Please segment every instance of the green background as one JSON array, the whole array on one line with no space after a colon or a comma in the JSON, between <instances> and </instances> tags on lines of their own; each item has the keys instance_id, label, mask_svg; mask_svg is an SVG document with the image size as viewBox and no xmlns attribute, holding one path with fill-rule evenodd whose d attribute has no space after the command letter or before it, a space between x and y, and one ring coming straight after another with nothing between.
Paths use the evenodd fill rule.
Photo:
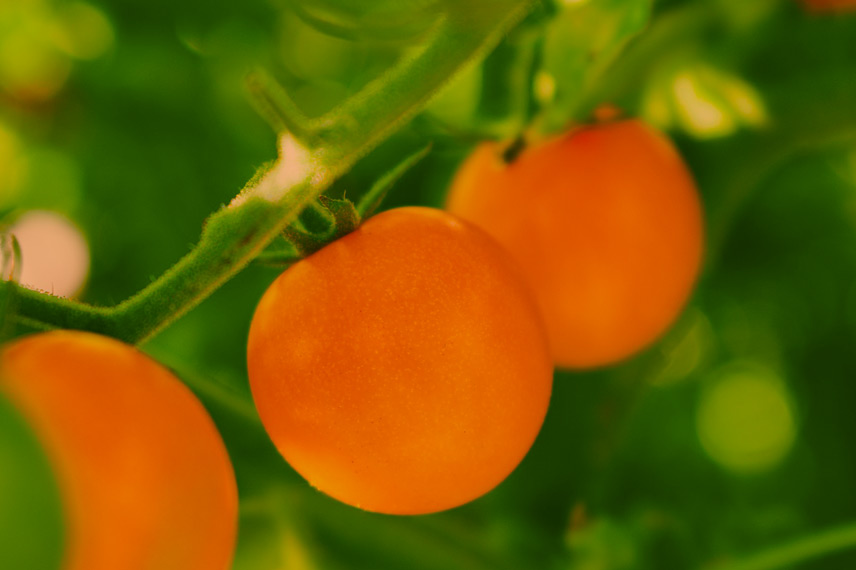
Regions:
<instances>
[{"instance_id":1,"label":"green background","mask_svg":"<svg viewBox=\"0 0 856 570\"><path fill-rule=\"evenodd\" d=\"M193 311L142 347L197 389L220 428L234 462L242 500L237 569L522 569L855 568L856 550L836 549L798 565L755 558L761 552L822 547L824 532L856 522L856 358L856 14L810 14L796 1L741 0L693 1L591 0L577 3L544 1L484 62L459 77L428 109L334 185L329 194L359 196L374 180L431 140L433 150L396 185L383 207L413 204L440 206L454 170L480 138L512 138L531 122L549 132L586 119L597 104L608 101L656 123L671 135L697 179L705 209L708 239L704 271L694 297L675 327L656 345L621 365L585 372L557 372L549 415L536 444L519 468L499 488L471 504L438 515L404 518L363 513L313 491L278 457L249 407L244 348L252 310L279 269L253 264ZM0 126L15 138L17 156L29 165L25 176L7 183L0 163L0 207L10 223L20 212L37 208L62 212L81 227L91 247L92 269L82 300L112 305L142 288L190 249L207 215L229 201L263 162L276 156L276 136L253 109L242 83L247 72L261 66L282 82L308 114L319 114L353 93L421 41L425 21L439 8L430 2L360 4L302 0L89 2L109 24L112 36L98 54L84 59L57 48L38 22L56 22L70 2L34 0L0 10ZM55 92L40 98L24 97L7 68L28 65L34 77L52 73L7 38L26 33L70 71ZM712 129L700 122L700 101L720 114ZM747 433L768 435L754 454ZM73 20L62 25L85 36L90 28ZM693 85L696 103L681 87Z\"/></svg>"}]
</instances>

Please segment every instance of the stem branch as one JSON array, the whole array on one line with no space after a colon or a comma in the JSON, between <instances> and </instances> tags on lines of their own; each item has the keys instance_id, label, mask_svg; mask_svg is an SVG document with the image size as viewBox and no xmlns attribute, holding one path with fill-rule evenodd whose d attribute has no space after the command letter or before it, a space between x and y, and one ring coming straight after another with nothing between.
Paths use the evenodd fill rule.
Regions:
<instances>
[{"instance_id":1,"label":"stem branch","mask_svg":"<svg viewBox=\"0 0 856 570\"><path fill-rule=\"evenodd\" d=\"M130 343L141 343L191 309L247 265L255 257L322 192L395 129L414 116L455 73L493 47L504 33L523 16L534 0L471 0L450 6L426 42L402 58L394 66L336 109L317 119L306 119L285 92L272 88L261 75L252 77L250 86L268 118L275 118L280 126L291 131L283 134L281 158L262 176L257 178L228 206L209 217L198 245L154 282L115 307L97 307L22 289L16 318L31 327L83 329L111 336Z\"/></svg>"}]
</instances>

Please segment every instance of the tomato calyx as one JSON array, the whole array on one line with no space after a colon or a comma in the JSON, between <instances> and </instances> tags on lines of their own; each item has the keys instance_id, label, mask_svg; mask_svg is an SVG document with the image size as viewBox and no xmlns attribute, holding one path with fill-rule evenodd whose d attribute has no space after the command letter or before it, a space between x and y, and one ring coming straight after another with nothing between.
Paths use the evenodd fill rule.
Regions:
<instances>
[{"instance_id":1,"label":"tomato calyx","mask_svg":"<svg viewBox=\"0 0 856 570\"><path fill-rule=\"evenodd\" d=\"M350 233L359 227L362 222L373 215L396 182L408 171L425 157L431 150L430 144L408 156L374 182L356 203L345 197L338 199L325 196L321 196L303 209L296 220L282 232L281 239L270 248L257 256L256 261L265 265L284 268L317 251L334 241Z\"/></svg>"},{"instance_id":2,"label":"tomato calyx","mask_svg":"<svg viewBox=\"0 0 856 570\"><path fill-rule=\"evenodd\" d=\"M303 210L297 220L283 231L283 236L291 245L298 256L303 257L307 256L322 248L329 243L353 231L360 225L361 217L352 201L346 198L338 199L322 196Z\"/></svg>"},{"instance_id":3,"label":"tomato calyx","mask_svg":"<svg viewBox=\"0 0 856 570\"><path fill-rule=\"evenodd\" d=\"M525 150L541 141L543 136L530 129L519 134L501 143L498 155L503 164L508 165L513 164ZM588 120L567 127L565 131L567 137L578 129L590 126L604 125L621 121L625 119L625 112L619 107L610 103L602 103L593 110Z\"/></svg>"},{"instance_id":4,"label":"tomato calyx","mask_svg":"<svg viewBox=\"0 0 856 570\"><path fill-rule=\"evenodd\" d=\"M519 135L504 146L500 154L500 156L504 164L508 165L514 162L527 147L529 145L523 135Z\"/></svg>"},{"instance_id":5,"label":"tomato calyx","mask_svg":"<svg viewBox=\"0 0 856 570\"><path fill-rule=\"evenodd\" d=\"M595 124L604 124L616 122L624 119L624 111L619 107L610 103L601 103L592 113L592 119Z\"/></svg>"}]
</instances>

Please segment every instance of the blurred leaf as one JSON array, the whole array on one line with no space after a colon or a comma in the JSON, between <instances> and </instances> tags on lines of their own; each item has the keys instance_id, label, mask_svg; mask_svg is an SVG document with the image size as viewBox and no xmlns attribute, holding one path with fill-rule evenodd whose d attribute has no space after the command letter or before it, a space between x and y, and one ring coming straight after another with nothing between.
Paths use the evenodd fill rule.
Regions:
<instances>
[{"instance_id":1,"label":"blurred leaf","mask_svg":"<svg viewBox=\"0 0 856 570\"><path fill-rule=\"evenodd\" d=\"M0 392L0 568L22 570L51 570L59 568L64 534L59 491L46 455L35 435L24 419L5 396Z\"/></svg>"},{"instance_id":2,"label":"blurred leaf","mask_svg":"<svg viewBox=\"0 0 856 570\"><path fill-rule=\"evenodd\" d=\"M342 0L289 0L291 7L310 24L327 33L345 38L372 42L380 40L393 41L412 40L431 26L440 14L442 9L442 3L438 0L378 0L364 1Z\"/></svg>"},{"instance_id":3,"label":"blurred leaf","mask_svg":"<svg viewBox=\"0 0 856 570\"><path fill-rule=\"evenodd\" d=\"M733 134L739 127L761 128L768 125L769 119L765 104L758 90L737 75L702 62L692 61L667 64L661 67L650 81L641 105L641 114L646 120L662 129L677 127L694 137L702 139L716 138Z\"/></svg>"},{"instance_id":4,"label":"blurred leaf","mask_svg":"<svg viewBox=\"0 0 856 570\"><path fill-rule=\"evenodd\" d=\"M639 568L638 537L634 536L633 529L624 527L608 519L602 518L587 524L582 528L571 532L568 537L568 544L570 551L571 559L570 570L629 570Z\"/></svg>"},{"instance_id":5,"label":"blurred leaf","mask_svg":"<svg viewBox=\"0 0 856 570\"><path fill-rule=\"evenodd\" d=\"M578 0L563 2L564 6L546 31L542 65L538 75L540 84L539 97L546 108L541 129L550 132L564 128L570 120L584 118L578 116L580 104L585 92L592 86L631 39L645 28L651 14L651 0Z\"/></svg>"}]
</instances>

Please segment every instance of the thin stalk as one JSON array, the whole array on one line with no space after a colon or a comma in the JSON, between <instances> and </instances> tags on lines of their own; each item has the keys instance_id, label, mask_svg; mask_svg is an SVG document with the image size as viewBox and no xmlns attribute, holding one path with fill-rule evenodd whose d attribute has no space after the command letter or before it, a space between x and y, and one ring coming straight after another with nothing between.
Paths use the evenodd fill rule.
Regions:
<instances>
[{"instance_id":1,"label":"thin stalk","mask_svg":"<svg viewBox=\"0 0 856 570\"><path fill-rule=\"evenodd\" d=\"M850 523L843 526L831 529L799 539L787 544L768 549L745 559L719 565L710 566L708 570L774 570L791 567L800 563L844 550L856 548L856 523Z\"/></svg>"},{"instance_id":2,"label":"thin stalk","mask_svg":"<svg viewBox=\"0 0 856 570\"><path fill-rule=\"evenodd\" d=\"M361 156L389 135L394 129L413 117L444 86L469 64L473 64L495 46L506 32L521 19L533 4L532 0L470 0L451 5L448 13L438 21L431 40L403 58L390 72L370 83L359 93L347 101L327 119L322 120L320 136L336 154ZM428 84L433 88L414 92L413 85ZM361 142L360 131L369 131L367 139ZM411 97L402 97L402 93L410 93ZM343 141L338 146L332 141Z\"/></svg>"}]
</instances>

